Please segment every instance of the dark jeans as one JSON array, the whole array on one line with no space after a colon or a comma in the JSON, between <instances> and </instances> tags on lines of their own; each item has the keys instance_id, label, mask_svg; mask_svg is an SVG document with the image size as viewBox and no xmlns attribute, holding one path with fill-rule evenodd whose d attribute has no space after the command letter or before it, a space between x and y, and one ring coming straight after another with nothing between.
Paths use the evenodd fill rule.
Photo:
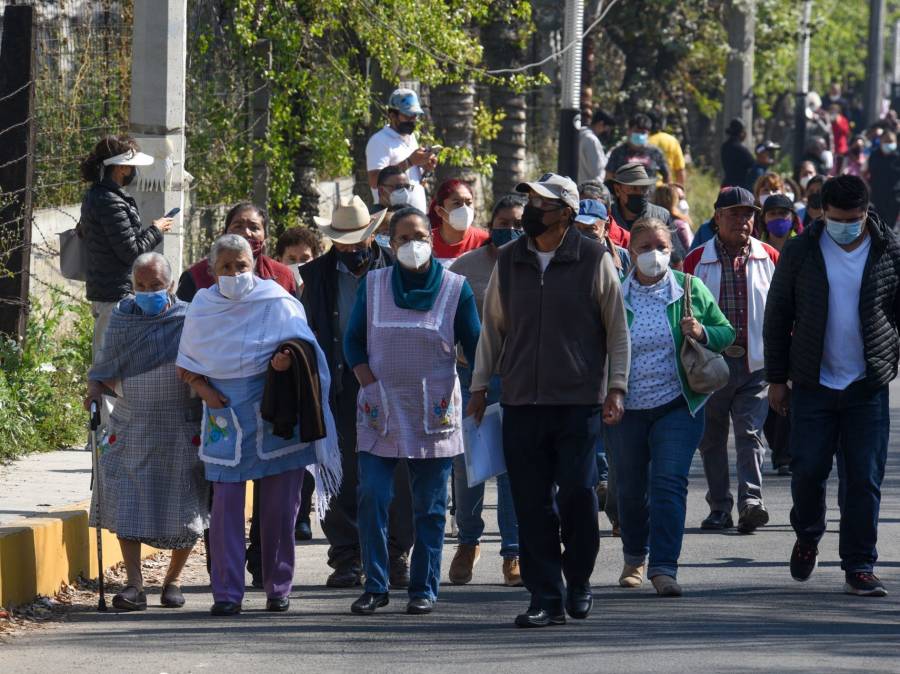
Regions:
<instances>
[{"instance_id":1,"label":"dark jeans","mask_svg":"<svg viewBox=\"0 0 900 674\"><path fill-rule=\"evenodd\" d=\"M799 540L817 545L826 530L826 483L832 467L835 451L839 446L840 515L839 553L842 561L840 566L847 572L871 572L877 559L877 529L890 426L888 386L884 386L874 391L869 390L863 382L858 382L841 391L821 387L794 386L791 405L792 497L791 523Z\"/></svg>"},{"instance_id":2,"label":"dark jeans","mask_svg":"<svg viewBox=\"0 0 900 674\"><path fill-rule=\"evenodd\" d=\"M569 587L582 588L588 585L599 548L598 508L595 487L597 483L596 445L601 426L601 408L597 406L504 406L503 423L504 452L519 528L519 549L522 578L531 595L531 608L545 608L552 613L562 613L565 590L563 575Z\"/></svg>"},{"instance_id":3,"label":"dark jeans","mask_svg":"<svg viewBox=\"0 0 900 674\"><path fill-rule=\"evenodd\" d=\"M357 519L358 456L356 449L356 407L359 385L354 375L345 367L342 383L343 388L333 407L342 457L343 479L339 494L333 499L322 523L323 531L329 543L328 564L335 569L361 569L360 543ZM414 538L411 489L406 460L398 461L394 473L394 496L389 508L388 540L389 556L392 562L409 553Z\"/></svg>"}]
</instances>

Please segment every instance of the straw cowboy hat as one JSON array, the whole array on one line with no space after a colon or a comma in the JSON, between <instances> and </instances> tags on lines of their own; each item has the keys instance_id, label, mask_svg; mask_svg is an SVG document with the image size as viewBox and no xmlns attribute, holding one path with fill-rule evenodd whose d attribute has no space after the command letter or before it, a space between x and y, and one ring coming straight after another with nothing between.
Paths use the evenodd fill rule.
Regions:
<instances>
[{"instance_id":1,"label":"straw cowboy hat","mask_svg":"<svg viewBox=\"0 0 900 674\"><path fill-rule=\"evenodd\" d=\"M323 235L337 243L346 244L355 244L365 241L374 233L381 223L387 211L383 209L374 215L370 215L368 208L359 196L354 195L348 205L338 205L335 209L330 220L325 218L317 217L313 218Z\"/></svg>"}]
</instances>

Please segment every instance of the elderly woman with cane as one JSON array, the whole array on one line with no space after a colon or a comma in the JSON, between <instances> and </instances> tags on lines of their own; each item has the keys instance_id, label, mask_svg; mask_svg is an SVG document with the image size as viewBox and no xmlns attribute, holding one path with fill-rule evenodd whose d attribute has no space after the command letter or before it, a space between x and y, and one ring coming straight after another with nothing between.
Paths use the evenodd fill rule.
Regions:
<instances>
[{"instance_id":1,"label":"elderly woman with cane","mask_svg":"<svg viewBox=\"0 0 900 674\"><path fill-rule=\"evenodd\" d=\"M207 479L213 483L213 503L210 536L213 615L224 616L240 613L244 590L245 481L259 479L262 577L267 596L266 611L288 611L294 568L294 525L298 511L303 468L314 464L319 496L317 503L320 515L340 486L341 466L334 422L328 401L330 381L326 359L307 323L302 304L274 281L256 277L251 246L241 236L228 234L213 242L208 265L217 283L197 292L188 310L177 361L183 377L203 400L200 452Z\"/></svg>"},{"instance_id":2,"label":"elderly woman with cane","mask_svg":"<svg viewBox=\"0 0 900 674\"><path fill-rule=\"evenodd\" d=\"M113 598L113 607L124 611L145 610L148 606L141 573L140 544L173 550L159 600L163 607L181 607L185 601L177 582L189 554L208 523L208 489L196 451L200 427L200 400L191 399L188 387L179 380L174 366L188 305L174 298L172 271L166 258L156 253L146 253L136 258L131 272L135 295L120 301L113 311L89 376L89 392L85 404L86 409L106 391L117 391L118 398L102 443L98 478L103 486L101 498L92 504L92 525L101 525L117 534L127 573L126 587Z\"/></svg>"}]
</instances>

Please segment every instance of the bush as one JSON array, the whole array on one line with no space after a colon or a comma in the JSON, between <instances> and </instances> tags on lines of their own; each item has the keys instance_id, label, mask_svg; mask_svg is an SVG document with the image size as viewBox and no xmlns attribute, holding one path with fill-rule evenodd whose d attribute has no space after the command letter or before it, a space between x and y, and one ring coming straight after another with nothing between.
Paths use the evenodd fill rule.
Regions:
<instances>
[{"instance_id":1,"label":"bush","mask_svg":"<svg viewBox=\"0 0 900 674\"><path fill-rule=\"evenodd\" d=\"M47 451L85 443L87 414L82 409L86 375L91 361L92 316L86 303L66 303L59 294L53 294L46 308L33 300L25 343L0 335L0 462L34 451Z\"/></svg>"},{"instance_id":2,"label":"bush","mask_svg":"<svg viewBox=\"0 0 900 674\"><path fill-rule=\"evenodd\" d=\"M714 172L698 168L692 168L689 173L687 189L687 199L690 205L690 214L695 230L713 215L715 201L720 189L720 179Z\"/></svg>"}]
</instances>

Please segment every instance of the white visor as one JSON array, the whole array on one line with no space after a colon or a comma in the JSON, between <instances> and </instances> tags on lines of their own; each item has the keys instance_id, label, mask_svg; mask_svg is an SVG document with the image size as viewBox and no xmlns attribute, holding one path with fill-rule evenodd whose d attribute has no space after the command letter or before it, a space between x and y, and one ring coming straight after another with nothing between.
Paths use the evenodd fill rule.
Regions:
<instances>
[{"instance_id":1,"label":"white visor","mask_svg":"<svg viewBox=\"0 0 900 674\"><path fill-rule=\"evenodd\" d=\"M113 165L148 166L154 164L154 157L141 152L136 152L129 150L128 152L108 158L102 161L104 166Z\"/></svg>"}]
</instances>

